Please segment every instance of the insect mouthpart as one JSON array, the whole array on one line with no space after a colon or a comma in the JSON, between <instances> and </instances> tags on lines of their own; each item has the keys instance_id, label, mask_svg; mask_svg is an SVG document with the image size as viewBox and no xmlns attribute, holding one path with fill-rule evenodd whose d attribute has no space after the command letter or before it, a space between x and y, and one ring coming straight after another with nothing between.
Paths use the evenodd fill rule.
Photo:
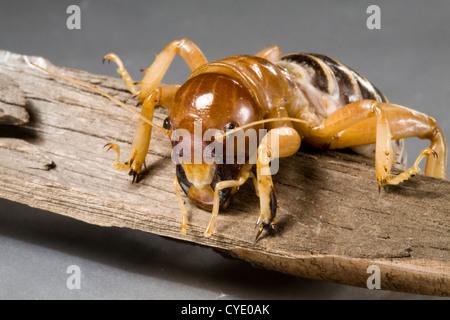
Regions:
<instances>
[{"instance_id":1,"label":"insect mouthpart","mask_svg":"<svg viewBox=\"0 0 450 320\"><path fill-rule=\"evenodd\" d=\"M185 171L186 177L190 183L197 188L203 188L207 185L211 184L213 180L215 171L215 164L194 164L182 163Z\"/></svg>"},{"instance_id":2,"label":"insect mouthpart","mask_svg":"<svg viewBox=\"0 0 450 320\"><path fill-rule=\"evenodd\" d=\"M190 184L189 188L187 191L187 196L199 206L203 208L212 208L214 200L214 191L211 185L213 181L216 169L216 166L213 164L193 164L183 163L182 165L184 170L185 176Z\"/></svg>"}]
</instances>

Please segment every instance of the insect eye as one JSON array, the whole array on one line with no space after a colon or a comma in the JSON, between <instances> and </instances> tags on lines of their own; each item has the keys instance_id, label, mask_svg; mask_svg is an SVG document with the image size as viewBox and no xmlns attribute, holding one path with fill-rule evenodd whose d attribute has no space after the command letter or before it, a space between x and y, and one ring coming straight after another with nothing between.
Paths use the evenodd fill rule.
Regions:
<instances>
[{"instance_id":1,"label":"insect eye","mask_svg":"<svg viewBox=\"0 0 450 320\"><path fill-rule=\"evenodd\" d=\"M225 126L225 131L233 130L234 129L238 127L238 125L233 122L230 123Z\"/></svg>"},{"instance_id":2,"label":"insect eye","mask_svg":"<svg viewBox=\"0 0 450 320\"><path fill-rule=\"evenodd\" d=\"M169 118L168 116L167 119L166 117L163 123L163 128L169 130L171 129L171 122Z\"/></svg>"}]
</instances>

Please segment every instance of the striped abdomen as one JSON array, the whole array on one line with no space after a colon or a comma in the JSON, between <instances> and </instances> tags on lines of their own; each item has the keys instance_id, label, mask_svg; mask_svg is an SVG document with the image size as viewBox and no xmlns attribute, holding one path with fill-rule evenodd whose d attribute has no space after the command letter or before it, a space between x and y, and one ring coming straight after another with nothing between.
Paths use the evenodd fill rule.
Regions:
<instances>
[{"instance_id":1,"label":"striped abdomen","mask_svg":"<svg viewBox=\"0 0 450 320\"><path fill-rule=\"evenodd\" d=\"M387 102L387 98L371 83L367 79L357 72L335 60L324 55L311 53L307 54L302 54L292 54L284 56L280 61L281 65L292 63L298 67L296 77L303 76L304 80L308 81L315 87L324 93L334 97L344 105L356 101L364 99L372 99L381 102Z\"/></svg>"},{"instance_id":2,"label":"striped abdomen","mask_svg":"<svg viewBox=\"0 0 450 320\"><path fill-rule=\"evenodd\" d=\"M303 112L307 110L314 114L317 120L327 117L337 109L356 101L366 99L374 100L380 102L387 102L386 97L370 82L363 76L352 69L329 57L319 54L292 54L284 56L278 63L279 66L289 71L292 75L304 97L304 101L309 101L309 109L293 107L293 114L298 117L298 111ZM398 155L395 160L401 164L395 166L400 169L406 168L406 152L403 139L394 141L392 145L394 153ZM375 149L374 145L352 147L352 149L358 153L371 158L374 156ZM324 104L322 99L318 98L319 94L328 98L328 103Z\"/></svg>"}]
</instances>

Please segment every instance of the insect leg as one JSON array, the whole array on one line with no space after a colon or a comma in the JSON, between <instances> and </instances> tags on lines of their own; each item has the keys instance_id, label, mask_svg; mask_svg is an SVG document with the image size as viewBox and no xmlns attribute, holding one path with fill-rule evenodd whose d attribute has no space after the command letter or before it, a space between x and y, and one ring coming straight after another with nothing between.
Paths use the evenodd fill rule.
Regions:
<instances>
[{"instance_id":1,"label":"insect leg","mask_svg":"<svg viewBox=\"0 0 450 320\"><path fill-rule=\"evenodd\" d=\"M219 190L223 189L228 188L233 188L231 193L235 193L239 187L245 183L249 179L247 178L252 178L254 182L255 187L255 191L258 195L257 183L255 181L256 179L254 175L251 171L252 165L246 163L241 170L236 180L230 180L222 181L218 182L215 186L214 195L213 208L211 218L207 227L204 233L204 236L207 237L211 236L214 228L215 220L219 212L220 204Z\"/></svg>"},{"instance_id":2,"label":"insect leg","mask_svg":"<svg viewBox=\"0 0 450 320\"><path fill-rule=\"evenodd\" d=\"M428 158L425 173L430 176L444 179L446 175L446 159L447 155L445 139L441 130L433 118L417 111L389 103L380 103L370 100L362 100L345 106L337 110L317 127L310 129L311 139L314 143L328 144L331 149L338 148L343 148L372 143L376 143L375 162L377 179L380 187L384 184L396 184L407 179L419 171L418 164L426 155ZM414 166L395 178L390 175L393 159L391 144L391 139L400 139L408 137L417 137L431 140L431 145L420 154Z\"/></svg>"},{"instance_id":3,"label":"insect leg","mask_svg":"<svg viewBox=\"0 0 450 320\"><path fill-rule=\"evenodd\" d=\"M180 207L182 214L182 218L181 233L182 235L186 235L186 231L187 211L185 207L184 202L181 196L181 189L177 176L175 175L173 182L174 187L180 206Z\"/></svg>"},{"instance_id":4,"label":"insect leg","mask_svg":"<svg viewBox=\"0 0 450 320\"><path fill-rule=\"evenodd\" d=\"M258 147L257 164L257 173L258 187L260 202L260 214L257 221L258 231L256 237L256 241L264 229L273 228L275 223L276 205L276 198L270 168L270 162L277 158L288 157L296 153L300 147L301 139L299 135L295 129L290 127L281 127L270 130L262 140Z\"/></svg>"},{"instance_id":5,"label":"insect leg","mask_svg":"<svg viewBox=\"0 0 450 320\"><path fill-rule=\"evenodd\" d=\"M181 40L176 40L168 44L164 50L159 54L156 57L153 63L148 69L144 70L146 74L140 83L141 87L138 93L139 98L142 100L158 86L174 58L177 53L183 58L191 70L194 70L208 62L201 51L194 43L187 39L183 39Z\"/></svg>"},{"instance_id":6,"label":"insect leg","mask_svg":"<svg viewBox=\"0 0 450 320\"><path fill-rule=\"evenodd\" d=\"M145 160L149 147L152 131L152 127L146 122L139 118L135 132L131 149L129 161L123 164L119 163L120 150L118 146L111 143L106 145L116 151L118 158L113 163L113 168L120 171L130 170L130 175L133 175L133 182L137 182L141 171L141 167L145 164ZM141 112L142 115L149 120L152 121L153 117L153 113L155 105L163 105L170 108L173 97L179 87L178 85L171 85L167 86L159 87L152 91L143 104Z\"/></svg>"},{"instance_id":7,"label":"insect leg","mask_svg":"<svg viewBox=\"0 0 450 320\"><path fill-rule=\"evenodd\" d=\"M267 48L262 50L255 55L258 57L260 57L268 60L273 63L274 63L278 62L281 58L281 49L277 46L271 46Z\"/></svg>"},{"instance_id":8,"label":"insect leg","mask_svg":"<svg viewBox=\"0 0 450 320\"><path fill-rule=\"evenodd\" d=\"M137 92L134 82L128 72L125 68L123 63L119 57L114 53L110 53L106 55L105 55L103 59L103 63L106 61L111 62L109 61L113 61L117 64L118 68L117 71L118 73L124 81L126 85L132 94L136 94Z\"/></svg>"},{"instance_id":9,"label":"insect leg","mask_svg":"<svg viewBox=\"0 0 450 320\"><path fill-rule=\"evenodd\" d=\"M396 177L389 176L384 183L387 184L397 184L415 174L420 172L419 163L425 157L427 157L427 162L425 168L425 174L433 177L446 179L447 155L447 151L445 138L442 131L433 118L425 114L402 106L386 103L380 104L386 113L392 135L392 139L398 139L412 137L417 137L421 139L427 139L431 141L430 147L422 151L411 168ZM364 138L365 135L374 135L375 127L373 121L367 120L366 121L352 128L341 133L339 140L348 140L359 135L362 136L358 139Z\"/></svg>"}]
</instances>

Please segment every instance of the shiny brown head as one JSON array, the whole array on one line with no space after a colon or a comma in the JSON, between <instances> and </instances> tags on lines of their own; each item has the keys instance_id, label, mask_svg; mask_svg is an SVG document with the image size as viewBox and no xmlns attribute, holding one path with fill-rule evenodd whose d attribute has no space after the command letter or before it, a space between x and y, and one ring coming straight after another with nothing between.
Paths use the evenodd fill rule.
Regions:
<instances>
[{"instance_id":1,"label":"shiny brown head","mask_svg":"<svg viewBox=\"0 0 450 320\"><path fill-rule=\"evenodd\" d=\"M230 138L224 139L220 145L223 156L223 163L211 162L215 155L211 153L208 147L214 140L214 136L207 132L223 132L262 119L261 110L248 90L238 82L230 77L217 73L202 73L191 78L181 86L174 98L168 118L164 121L164 127L175 132L179 129L183 129L190 134L190 138L176 137L172 142L175 152L179 153L181 160L177 167L177 177L182 188L189 198L200 207L207 210L211 210L213 205L215 184L220 181L227 180L235 180L243 164L236 161L230 161L230 151L227 155L226 146L227 142ZM219 191L220 207L226 207L231 197L230 189L225 189ZM246 160L250 155L247 151L233 149L235 157L244 152ZM191 150L190 157L186 157L185 152ZM261 125L247 129L261 129ZM195 152L201 157L194 157ZM205 155L211 156L206 160ZM217 147L212 153L217 152Z\"/></svg>"}]
</instances>

